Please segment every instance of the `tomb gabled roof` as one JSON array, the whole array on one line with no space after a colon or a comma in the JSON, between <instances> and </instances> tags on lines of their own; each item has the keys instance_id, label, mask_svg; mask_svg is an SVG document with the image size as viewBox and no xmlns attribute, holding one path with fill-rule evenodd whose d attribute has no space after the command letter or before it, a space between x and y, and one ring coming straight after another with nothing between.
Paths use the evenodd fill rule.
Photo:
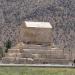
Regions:
<instances>
[{"instance_id":1,"label":"tomb gabled roof","mask_svg":"<svg viewBox=\"0 0 75 75\"><path fill-rule=\"evenodd\" d=\"M52 25L48 22L34 22L28 21L24 21L26 27L30 27L37 28L52 28Z\"/></svg>"}]
</instances>

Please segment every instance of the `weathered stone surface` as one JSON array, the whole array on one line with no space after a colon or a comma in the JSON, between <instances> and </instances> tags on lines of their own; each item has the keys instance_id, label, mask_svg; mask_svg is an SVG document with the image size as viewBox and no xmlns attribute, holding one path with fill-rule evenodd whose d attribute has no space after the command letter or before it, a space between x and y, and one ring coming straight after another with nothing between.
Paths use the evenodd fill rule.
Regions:
<instances>
[{"instance_id":1,"label":"weathered stone surface","mask_svg":"<svg viewBox=\"0 0 75 75\"><path fill-rule=\"evenodd\" d=\"M68 64L69 62L69 53L67 52L63 53L63 52L64 51L59 48L55 47L51 48L46 48L49 46L41 47L41 48L39 47L43 45L37 46L39 45L36 45L32 44L34 45L30 44L31 45L27 44L26 45L30 46L30 45L33 47L28 49L28 47L26 48L21 49L21 52L20 49L15 49L17 48L13 49L9 49L7 54L6 54L4 58L3 56L2 62L8 64L8 63L23 64L47 64L51 63L62 64Z\"/></svg>"},{"instance_id":2,"label":"weathered stone surface","mask_svg":"<svg viewBox=\"0 0 75 75\"><path fill-rule=\"evenodd\" d=\"M28 43L37 43L37 44L51 44L52 41L52 27L51 24L47 22L28 22L26 23L26 22L23 22L21 26L23 26L23 27L21 27L20 35L22 35L20 36L22 40L20 40L26 43L28 42ZM27 25L26 24L27 24ZM28 25L29 24L29 25ZM48 26L47 25L48 25ZM29 26L29 27L28 27Z\"/></svg>"}]
</instances>

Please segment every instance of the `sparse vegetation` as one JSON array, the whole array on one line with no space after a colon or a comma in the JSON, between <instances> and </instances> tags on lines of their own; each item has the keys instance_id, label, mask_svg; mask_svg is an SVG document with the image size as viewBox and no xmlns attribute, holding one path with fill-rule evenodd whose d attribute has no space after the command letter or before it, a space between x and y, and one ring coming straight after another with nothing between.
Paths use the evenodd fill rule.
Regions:
<instances>
[{"instance_id":1,"label":"sparse vegetation","mask_svg":"<svg viewBox=\"0 0 75 75\"><path fill-rule=\"evenodd\" d=\"M35 67L37 68L29 67L0 67L0 75L75 75L75 69L73 68L39 68Z\"/></svg>"},{"instance_id":2,"label":"sparse vegetation","mask_svg":"<svg viewBox=\"0 0 75 75\"><path fill-rule=\"evenodd\" d=\"M0 47L0 58L2 58L4 54L3 53L3 49L4 48Z\"/></svg>"}]
</instances>

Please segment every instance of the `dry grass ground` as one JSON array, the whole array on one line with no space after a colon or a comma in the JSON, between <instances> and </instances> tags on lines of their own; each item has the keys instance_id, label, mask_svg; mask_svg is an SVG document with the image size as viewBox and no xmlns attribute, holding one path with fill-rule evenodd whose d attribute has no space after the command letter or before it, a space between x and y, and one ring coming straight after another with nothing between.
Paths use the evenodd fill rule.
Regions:
<instances>
[{"instance_id":1,"label":"dry grass ground","mask_svg":"<svg viewBox=\"0 0 75 75\"><path fill-rule=\"evenodd\" d=\"M75 75L75 69L73 68L44 68L30 67L0 67L0 75Z\"/></svg>"}]
</instances>

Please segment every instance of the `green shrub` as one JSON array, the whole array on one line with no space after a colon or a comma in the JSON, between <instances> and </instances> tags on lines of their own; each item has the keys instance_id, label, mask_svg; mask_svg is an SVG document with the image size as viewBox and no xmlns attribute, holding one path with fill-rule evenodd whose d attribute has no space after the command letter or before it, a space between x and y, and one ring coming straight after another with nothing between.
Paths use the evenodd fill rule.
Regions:
<instances>
[{"instance_id":1,"label":"green shrub","mask_svg":"<svg viewBox=\"0 0 75 75\"><path fill-rule=\"evenodd\" d=\"M5 43L5 49L6 47L5 51L7 54L8 50L9 49L10 49L12 44L10 40L7 40Z\"/></svg>"},{"instance_id":2,"label":"green shrub","mask_svg":"<svg viewBox=\"0 0 75 75\"><path fill-rule=\"evenodd\" d=\"M0 47L0 58L4 57L3 56L3 49L4 48Z\"/></svg>"}]
</instances>

